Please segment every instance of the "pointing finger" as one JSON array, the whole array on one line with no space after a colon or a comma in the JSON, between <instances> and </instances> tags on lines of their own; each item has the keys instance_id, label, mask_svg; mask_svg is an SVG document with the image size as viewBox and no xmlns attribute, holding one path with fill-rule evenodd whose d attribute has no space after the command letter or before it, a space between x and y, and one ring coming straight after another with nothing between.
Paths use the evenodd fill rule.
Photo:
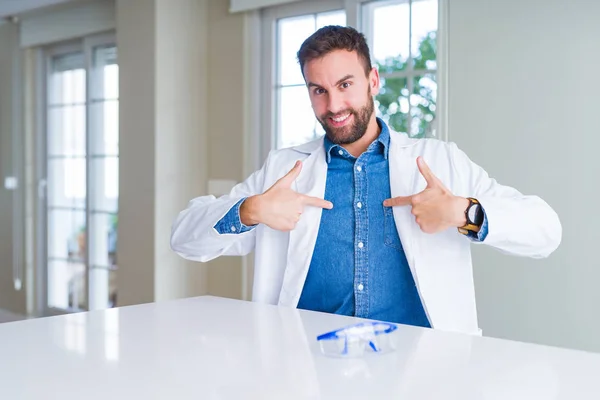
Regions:
<instances>
[{"instance_id":1,"label":"pointing finger","mask_svg":"<svg viewBox=\"0 0 600 400\"><path fill-rule=\"evenodd\" d=\"M412 202L413 196L398 196L400 197L389 198L391 199L386 199L383 204L387 207L399 206L403 206L410 205Z\"/></svg>"},{"instance_id":2,"label":"pointing finger","mask_svg":"<svg viewBox=\"0 0 600 400\"><path fill-rule=\"evenodd\" d=\"M327 209L331 209L333 208L333 204L331 202L317 197L302 195L302 201L304 205L309 206L317 207Z\"/></svg>"}]
</instances>

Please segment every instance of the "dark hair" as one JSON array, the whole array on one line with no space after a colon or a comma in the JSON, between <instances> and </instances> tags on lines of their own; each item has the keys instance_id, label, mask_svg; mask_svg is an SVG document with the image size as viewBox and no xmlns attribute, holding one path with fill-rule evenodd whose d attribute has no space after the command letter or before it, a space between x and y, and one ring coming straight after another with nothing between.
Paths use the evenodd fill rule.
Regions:
<instances>
[{"instance_id":1,"label":"dark hair","mask_svg":"<svg viewBox=\"0 0 600 400\"><path fill-rule=\"evenodd\" d=\"M305 40L298 51L297 56L303 76L304 76L304 67L305 63L322 57L331 52L338 50L356 51L361 62L362 61L367 77L372 68L369 49L364 35L353 28L331 25L323 27L318 30Z\"/></svg>"}]
</instances>

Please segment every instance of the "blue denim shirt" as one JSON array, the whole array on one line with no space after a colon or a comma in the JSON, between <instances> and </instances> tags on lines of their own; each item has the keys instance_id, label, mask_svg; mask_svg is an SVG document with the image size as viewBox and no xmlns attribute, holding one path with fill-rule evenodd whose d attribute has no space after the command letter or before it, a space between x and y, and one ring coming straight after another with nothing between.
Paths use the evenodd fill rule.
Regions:
<instances>
[{"instance_id":1,"label":"blue denim shirt","mask_svg":"<svg viewBox=\"0 0 600 400\"><path fill-rule=\"evenodd\" d=\"M388 157L390 137L388 126L378 118L381 131L378 139L371 144L365 153L355 158L344 149L325 138L325 149L328 168L325 192L325 198L334 204L334 209L323 211L312 260L299 303L298 308L355 316L413 325L429 327L395 224L391 208L383 206L383 201L391 196ZM242 224L238 213L243 198L214 227L221 234L236 234L252 229ZM487 217L481 230L473 240L483 241L487 233Z\"/></svg>"},{"instance_id":2,"label":"blue denim shirt","mask_svg":"<svg viewBox=\"0 0 600 400\"><path fill-rule=\"evenodd\" d=\"M334 208L322 213L321 222L313 256L298 306L300 308L420 326L430 327L408 265L401 241L397 233L391 207L383 207L383 201L391 196L388 157L390 137L388 129L383 121L378 121L381 128L380 136L357 159L342 147L334 144L325 137L325 148L328 167L325 198L334 204Z\"/></svg>"}]
</instances>

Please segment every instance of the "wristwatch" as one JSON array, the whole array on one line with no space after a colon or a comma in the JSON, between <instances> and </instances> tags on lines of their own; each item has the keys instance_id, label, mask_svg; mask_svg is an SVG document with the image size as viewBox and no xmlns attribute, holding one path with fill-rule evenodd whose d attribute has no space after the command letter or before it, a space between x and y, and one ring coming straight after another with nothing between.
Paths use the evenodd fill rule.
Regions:
<instances>
[{"instance_id":1,"label":"wristwatch","mask_svg":"<svg viewBox=\"0 0 600 400\"><path fill-rule=\"evenodd\" d=\"M473 198L466 198L469 200L469 204L465 211L466 223L464 226L458 228L459 232L464 235L469 235L469 233L474 233L478 232L481 227L483 223L484 218L484 214L483 209L479 201Z\"/></svg>"}]
</instances>

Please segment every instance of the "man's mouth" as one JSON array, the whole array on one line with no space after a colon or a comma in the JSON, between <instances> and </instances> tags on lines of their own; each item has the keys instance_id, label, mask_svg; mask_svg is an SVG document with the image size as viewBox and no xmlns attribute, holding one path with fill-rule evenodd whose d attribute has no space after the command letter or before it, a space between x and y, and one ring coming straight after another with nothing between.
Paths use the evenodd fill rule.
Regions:
<instances>
[{"instance_id":1,"label":"man's mouth","mask_svg":"<svg viewBox=\"0 0 600 400\"><path fill-rule=\"evenodd\" d=\"M336 116L331 117L327 117L333 127L340 127L345 125L350 121L352 113L349 112L347 113Z\"/></svg>"}]
</instances>

